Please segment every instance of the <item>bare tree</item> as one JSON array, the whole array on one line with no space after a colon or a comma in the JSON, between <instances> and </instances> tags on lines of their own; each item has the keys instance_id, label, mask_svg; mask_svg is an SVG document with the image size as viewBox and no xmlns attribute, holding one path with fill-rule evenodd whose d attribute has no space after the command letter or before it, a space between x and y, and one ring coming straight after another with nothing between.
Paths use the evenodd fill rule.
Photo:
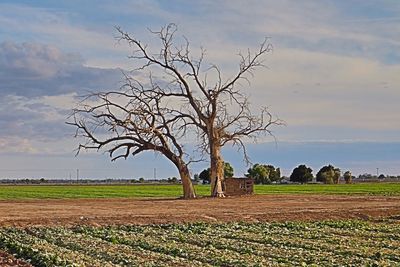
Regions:
<instances>
[{"instance_id":1,"label":"bare tree","mask_svg":"<svg viewBox=\"0 0 400 267\"><path fill-rule=\"evenodd\" d=\"M188 165L185 161L186 154L179 140L185 133L185 118L179 116L175 111L163 106L160 95L152 93L152 88L148 89L138 80L125 76L126 83L119 90L102 93L94 93L87 96L73 112L72 121L67 123L76 127L76 135L84 138L85 142L79 145L78 152L83 149L104 150L108 152L113 161L122 158L126 158L130 155L134 156L145 151L155 151L160 153L170 160L178 169L183 186L184 198L195 198L196 196L190 177ZM151 82L148 86L152 86Z\"/></svg>"},{"instance_id":2,"label":"bare tree","mask_svg":"<svg viewBox=\"0 0 400 267\"><path fill-rule=\"evenodd\" d=\"M237 73L228 79L223 80L220 68L216 65L210 64L204 68L203 63L205 52L202 48L200 55L195 60L191 54L189 42L184 36L182 41L177 41L175 37L177 29L176 25L170 24L158 31L152 32L160 42L160 49L155 52L137 38L118 28L119 40L128 42L133 48L133 53L130 57L138 65L136 70L163 73L162 81L157 81L152 91L162 98L174 99L184 104L173 111L186 121L186 127L194 126L200 143L199 147L210 155L211 175L211 195L220 197L224 196L223 169L224 163L221 154L221 148L230 141L243 152L245 161L249 160L246 150L245 139L257 139L260 135L267 134L271 135L270 126L283 124L279 119L274 119L267 109L262 109L260 114L254 115L250 109L248 98L241 90L241 81L248 83L255 69L263 67L263 56L270 52L272 47L265 39L255 53L248 51L244 54L240 53L239 67ZM217 77L212 81L207 81L210 76Z\"/></svg>"}]
</instances>

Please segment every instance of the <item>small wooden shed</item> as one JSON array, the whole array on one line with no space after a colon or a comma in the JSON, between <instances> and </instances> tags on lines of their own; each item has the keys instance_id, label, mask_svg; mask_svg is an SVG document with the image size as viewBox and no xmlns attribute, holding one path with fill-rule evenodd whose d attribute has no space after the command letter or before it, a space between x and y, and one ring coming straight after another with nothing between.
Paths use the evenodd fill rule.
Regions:
<instances>
[{"instance_id":1,"label":"small wooden shed","mask_svg":"<svg viewBox=\"0 0 400 267\"><path fill-rule=\"evenodd\" d=\"M225 195L228 196L249 195L253 194L254 192L254 180L251 178L225 178L224 182L225 188Z\"/></svg>"}]
</instances>

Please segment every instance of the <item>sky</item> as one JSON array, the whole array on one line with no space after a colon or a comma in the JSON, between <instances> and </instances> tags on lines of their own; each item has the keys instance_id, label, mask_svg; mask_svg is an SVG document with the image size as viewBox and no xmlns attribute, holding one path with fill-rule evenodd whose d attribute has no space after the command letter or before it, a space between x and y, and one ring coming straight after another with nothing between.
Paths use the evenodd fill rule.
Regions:
<instances>
[{"instance_id":1,"label":"sky","mask_svg":"<svg viewBox=\"0 0 400 267\"><path fill-rule=\"evenodd\" d=\"M0 0L0 178L75 178L77 168L81 178L163 178L177 176L176 168L161 156L151 152L136 157L114 162L104 153L82 153L76 157L75 152L79 142L74 136L74 129L64 123L81 96L89 92L117 89L122 79L121 70L131 70L135 64L128 57L133 52L129 46L116 40L117 26L141 39L151 47L157 46L148 29L157 30L170 23L178 24L178 34L189 39L194 55L202 47L206 49L206 61L220 66L226 78L233 74L238 65L240 51L255 50L266 37L273 46L273 51L265 56L265 68L255 72L250 84L242 87L249 98L253 109L266 105L274 115L285 121L286 125L272 128L275 138L262 138L256 144L248 143L248 152L253 163L271 164L282 169L284 175L289 175L294 167L304 163L316 172L324 165L333 164L344 171L349 170L356 175L364 173L395 175L400 174L400 50L400 0L304 0L256 1L222 0L186 1L126 0L116 1L98 0L38 1ZM227 145L223 151L224 158L234 166L236 176L243 176L248 167L236 149ZM190 165L192 174L200 172L208 163L203 162ZM188 143L189 154L193 145Z\"/></svg>"}]
</instances>

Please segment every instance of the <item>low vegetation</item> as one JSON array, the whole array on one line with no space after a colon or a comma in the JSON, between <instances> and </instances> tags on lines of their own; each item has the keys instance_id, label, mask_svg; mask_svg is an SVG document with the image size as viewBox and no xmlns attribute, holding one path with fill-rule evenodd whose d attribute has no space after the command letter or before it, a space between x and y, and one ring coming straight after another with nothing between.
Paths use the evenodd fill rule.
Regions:
<instances>
[{"instance_id":1,"label":"low vegetation","mask_svg":"<svg viewBox=\"0 0 400 267\"><path fill-rule=\"evenodd\" d=\"M38 266L289 266L397 266L400 261L400 224L388 221L376 223L360 221L327 221L310 223L295 222L277 223L236 223L214 224L200 223L180 225L117 226L97 227L82 226L71 228L58 227L14 228L0 228L0 244L1 248Z\"/></svg>"},{"instance_id":2,"label":"low vegetation","mask_svg":"<svg viewBox=\"0 0 400 267\"><path fill-rule=\"evenodd\" d=\"M171 185L4 185L0 186L0 199L8 199L12 200L19 199L54 199L77 198L179 198L182 194L182 188L179 184ZM334 185L314 184L292 185L282 185L278 184L270 185L255 185L255 193L258 194L356 194L379 195L400 195L400 183L359 183L357 184L342 184ZM198 196L209 196L209 185L197 185L195 189Z\"/></svg>"},{"instance_id":3,"label":"low vegetation","mask_svg":"<svg viewBox=\"0 0 400 267\"><path fill-rule=\"evenodd\" d=\"M258 194L334 194L353 195L357 194L372 195L383 195L387 196L396 195L400 195L400 183L388 183L379 182L375 183L368 183L346 184L338 184L332 185L326 184L322 184L280 185L259 185L255 186L255 193Z\"/></svg>"},{"instance_id":4,"label":"low vegetation","mask_svg":"<svg viewBox=\"0 0 400 267\"><path fill-rule=\"evenodd\" d=\"M0 199L46 199L85 198L140 198L155 197L162 198L169 197L176 198L182 196L182 186L178 184L173 185L50 185L34 185L0 186ZM197 186L196 190L199 195L209 195L209 186Z\"/></svg>"}]
</instances>

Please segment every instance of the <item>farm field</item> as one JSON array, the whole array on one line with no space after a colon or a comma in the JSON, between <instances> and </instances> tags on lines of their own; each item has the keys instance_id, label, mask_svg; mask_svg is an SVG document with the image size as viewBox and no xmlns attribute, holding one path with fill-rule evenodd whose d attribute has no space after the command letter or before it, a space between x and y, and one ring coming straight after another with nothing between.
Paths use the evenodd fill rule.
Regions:
<instances>
[{"instance_id":1,"label":"farm field","mask_svg":"<svg viewBox=\"0 0 400 267\"><path fill-rule=\"evenodd\" d=\"M178 198L182 193L182 185L177 184L175 185L15 185L17 186L11 185L0 186L0 199L63 199L86 198L158 198ZM196 187L196 191L200 196L209 195L209 186L205 186L201 185Z\"/></svg>"},{"instance_id":2,"label":"farm field","mask_svg":"<svg viewBox=\"0 0 400 267\"><path fill-rule=\"evenodd\" d=\"M0 200L14 199L49 199L82 198L176 198L182 195L182 186L178 184L176 185L0 185ZM400 183L359 183L357 184L321 185L317 184L297 185L255 185L255 194L340 194L344 195L349 194L386 195L400 195ZM208 185L196 185L196 191L199 196L208 196L210 190Z\"/></svg>"},{"instance_id":3,"label":"farm field","mask_svg":"<svg viewBox=\"0 0 400 267\"><path fill-rule=\"evenodd\" d=\"M382 182L380 183L365 183L343 184L330 185L322 184L314 184L292 185L256 185L255 190L255 194L334 194L353 195L357 194L380 195L400 195L400 183L388 183Z\"/></svg>"},{"instance_id":4,"label":"farm field","mask_svg":"<svg viewBox=\"0 0 400 267\"><path fill-rule=\"evenodd\" d=\"M35 266L397 266L400 262L400 224L395 221L371 222L347 220L343 221L265 223L223 223L215 224L203 223L136 226L132 225L100 227L78 226L70 228L62 227L0 228L0 245L2 249L32 263Z\"/></svg>"},{"instance_id":5,"label":"farm field","mask_svg":"<svg viewBox=\"0 0 400 267\"><path fill-rule=\"evenodd\" d=\"M178 199L182 185L76 186L0 186L0 266L214 266L400 266L400 193L399 184L374 184L332 185L278 185L256 186L256 195L218 199L204 197L189 201ZM197 192L204 196L208 195L209 186L197 186Z\"/></svg>"},{"instance_id":6,"label":"farm field","mask_svg":"<svg viewBox=\"0 0 400 267\"><path fill-rule=\"evenodd\" d=\"M68 199L39 199L17 200L0 200L0 226L22 226L59 225L68 226L87 224L85 225L138 224L176 223L201 222L221 222L244 221L253 222L276 221L289 221L296 220L305 221L335 219L367 219L400 215L400 196L340 195L294 194L270 194L239 197L231 197L222 199L204 198L193 200L168 199L164 198L160 199L154 198L147 199L127 198Z\"/></svg>"}]
</instances>

